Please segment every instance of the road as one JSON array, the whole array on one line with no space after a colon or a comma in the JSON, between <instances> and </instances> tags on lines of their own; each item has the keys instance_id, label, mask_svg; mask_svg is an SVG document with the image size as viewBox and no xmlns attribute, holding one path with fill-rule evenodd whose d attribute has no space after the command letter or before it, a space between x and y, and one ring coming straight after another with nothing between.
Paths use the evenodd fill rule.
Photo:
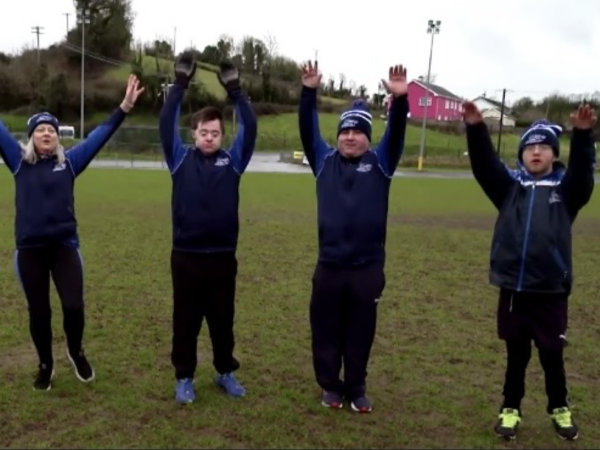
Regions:
<instances>
[{"instance_id":1,"label":"road","mask_svg":"<svg viewBox=\"0 0 600 450\"><path fill-rule=\"evenodd\" d=\"M310 169L306 166L282 162L279 161L279 154L269 153L255 153L247 169L247 172L258 173L290 173L295 174L310 173ZM132 160L118 160L96 159L90 165L90 167L105 168L139 169L154 170L166 170L166 166L164 162L154 161ZM430 172L403 171L401 166L395 173L395 177L422 178L470 179L474 176L470 171ZM596 175L596 183L600 185L600 175Z\"/></svg>"},{"instance_id":2,"label":"road","mask_svg":"<svg viewBox=\"0 0 600 450\"><path fill-rule=\"evenodd\" d=\"M297 164L281 162L279 154L275 154L255 153L246 171L253 173L277 173L306 174L311 173L309 167ZM157 170L166 170L166 166L164 162L155 161L131 160L120 160L96 159L90 165L90 167L101 168L111 168ZM396 177L418 177L441 178L457 178L468 179L472 178L471 172L425 172L403 171L400 167L395 174Z\"/></svg>"}]
</instances>

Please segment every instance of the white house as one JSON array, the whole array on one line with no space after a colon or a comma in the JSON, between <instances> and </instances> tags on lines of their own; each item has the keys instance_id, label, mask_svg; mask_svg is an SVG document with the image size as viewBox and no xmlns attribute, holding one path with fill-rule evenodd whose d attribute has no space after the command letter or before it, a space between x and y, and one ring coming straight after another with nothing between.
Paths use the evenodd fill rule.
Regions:
<instances>
[{"instance_id":1,"label":"white house","mask_svg":"<svg viewBox=\"0 0 600 450\"><path fill-rule=\"evenodd\" d=\"M482 113L483 117L489 121L494 121L499 123L501 114L502 103L484 96L480 96L471 101L479 108ZM516 126L515 118L511 114L511 110L505 104L503 120L503 127L511 128Z\"/></svg>"}]
</instances>

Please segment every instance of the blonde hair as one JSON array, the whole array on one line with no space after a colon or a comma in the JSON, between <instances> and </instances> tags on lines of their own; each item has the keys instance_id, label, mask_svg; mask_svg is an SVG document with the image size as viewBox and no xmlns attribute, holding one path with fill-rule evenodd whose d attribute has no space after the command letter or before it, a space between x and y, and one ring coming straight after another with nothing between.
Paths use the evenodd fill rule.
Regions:
<instances>
[{"instance_id":1,"label":"blonde hair","mask_svg":"<svg viewBox=\"0 0 600 450\"><path fill-rule=\"evenodd\" d=\"M39 160L39 156L37 152L32 138L30 138L27 144L21 143L21 151L23 160L30 164L35 164ZM59 143L54 153L57 157L59 164L63 164L66 160L65 151L64 147Z\"/></svg>"}]
</instances>

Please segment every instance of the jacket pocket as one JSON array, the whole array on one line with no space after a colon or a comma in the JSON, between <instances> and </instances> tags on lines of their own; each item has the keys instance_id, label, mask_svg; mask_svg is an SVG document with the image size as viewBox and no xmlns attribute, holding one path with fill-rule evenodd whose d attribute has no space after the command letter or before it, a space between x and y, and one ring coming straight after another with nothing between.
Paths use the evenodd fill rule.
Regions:
<instances>
[{"instance_id":1,"label":"jacket pocket","mask_svg":"<svg viewBox=\"0 0 600 450\"><path fill-rule=\"evenodd\" d=\"M553 247L552 250L552 255L555 262L558 267L562 273L564 278L568 278L567 277L569 273L569 268L557 247Z\"/></svg>"}]
</instances>

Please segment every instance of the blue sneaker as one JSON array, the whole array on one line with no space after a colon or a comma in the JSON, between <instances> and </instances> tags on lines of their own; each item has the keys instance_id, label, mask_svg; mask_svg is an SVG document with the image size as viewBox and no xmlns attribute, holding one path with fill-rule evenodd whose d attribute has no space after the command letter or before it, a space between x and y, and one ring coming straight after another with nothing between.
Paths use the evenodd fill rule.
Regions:
<instances>
[{"instance_id":1,"label":"blue sneaker","mask_svg":"<svg viewBox=\"0 0 600 450\"><path fill-rule=\"evenodd\" d=\"M189 378L177 380L176 391L176 401L181 404L186 404L195 402L195 397L194 380Z\"/></svg>"},{"instance_id":2,"label":"blue sneaker","mask_svg":"<svg viewBox=\"0 0 600 450\"><path fill-rule=\"evenodd\" d=\"M215 383L221 388L229 395L233 397L243 397L246 393L244 387L239 384L236 380L233 372L215 376Z\"/></svg>"},{"instance_id":3,"label":"blue sneaker","mask_svg":"<svg viewBox=\"0 0 600 450\"><path fill-rule=\"evenodd\" d=\"M366 396L362 396L353 400L351 403L351 407L353 411L360 413L370 413L372 410L372 406L371 402Z\"/></svg>"},{"instance_id":4,"label":"blue sneaker","mask_svg":"<svg viewBox=\"0 0 600 450\"><path fill-rule=\"evenodd\" d=\"M343 407L343 397L339 393L332 391L323 391L321 399L321 405L325 407L330 408L339 409Z\"/></svg>"}]
</instances>

